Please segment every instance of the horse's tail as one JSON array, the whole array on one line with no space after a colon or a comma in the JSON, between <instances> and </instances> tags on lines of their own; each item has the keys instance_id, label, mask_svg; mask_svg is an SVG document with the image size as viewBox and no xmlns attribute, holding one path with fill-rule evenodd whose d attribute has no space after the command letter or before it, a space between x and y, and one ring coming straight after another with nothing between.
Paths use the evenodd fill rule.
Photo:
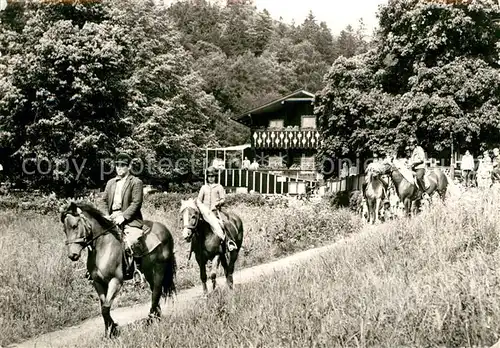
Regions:
<instances>
[{"instance_id":1,"label":"horse's tail","mask_svg":"<svg viewBox=\"0 0 500 348\"><path fill-rule=\"evenodd\" d=\"M176 289L174 280L176 275L177 266L175 256L173 253L172 255L167 261L164 275L163 280L162 289L162 293L163 297L169 297L176 293Z\"/></svg>"}]
</instances>

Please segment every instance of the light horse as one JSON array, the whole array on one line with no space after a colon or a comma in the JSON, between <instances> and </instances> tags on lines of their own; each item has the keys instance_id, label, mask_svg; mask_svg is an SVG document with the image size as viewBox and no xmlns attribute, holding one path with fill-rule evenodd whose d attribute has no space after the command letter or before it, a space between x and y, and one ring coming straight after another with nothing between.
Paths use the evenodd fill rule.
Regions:
<instances>
[{"instance_id":1,"label":"light horse","mask_svg":"<svg viewBox=\"0 0 500 348\"><path fill-rule=\"evenodd\" d=\"M365 197L368 210L368 223L375 224L379 219L379 213L381 206L382 200L387 196L388 182L385 182L380 176L380 175L372 171L368 171L366 179L367 183L363 193Z\"/></svg>"},{"instance_id":2,"label":"light horse","mask_svg":"<svg viewBox=\"0 0 500 348\"><path fill-rule=\"evenodd\" d=\"M419 190L415 183L408 180L405 177L401 172L401 168L402 164L395 164L394 159L388 159L383 162L384 171L383 169L383 174L389 174L395 186L395 189L401 202L403 202L406 215L410 217L411 213L412 203L419 199ZM448 180L444 172L438 168L432 168L426 173L425 178L428 182L429 185L426 192L430 197L432 195L437 192L443 201L444 200L448 186Z\"/></svg>"},{"instance_id":3,"label":"light horse","mask_svg":"<svg viewBox=\"0 0 500 348\"><path fill-rule=\"evenodd\" d=\"M80 257L82 250L88 247L87 268L99 297L105 326L105 336L110 337L117 335L117 325L110 316L110 308L112 303L122 286L124 279L125 262L121 236L121 232L115 224L104 217L100 211L90 203L84 202L70 202L60 208L60 219L63 224L68 248L68 257L73 261L77 261ZM165 297L170 296L176 292L174 281L176 270L176 262L173 249L174 245L172 235L164 225L158 222L144 221L145 225L152 229L150 233L154 233L161 243L151 252L141 258L141 268L152 292L152 299L149 318L161 318L161 309L159 303L161 296Z\"/></svg>"},{"instance_id":4,"label":"light horse","mask_svg":"<svg viewBox=\"0 0 500 348\"><path fill-rule=\"evenodd\" d=\"M202 282L204 295L208 292L206 284L207 280L206 265L209 260L212 260L211 280L213 289L216 287L216 272L219 262L223 267L228 287L233 289L233 278L234 268L243 240L243 224L240 218L235 214L231 212L224 212L228 218L225 223L226 231L228 231L235 242L238 248L230 252L226 252L226 247L222 245L219 237L213 233L211 227L203 218L198 208L194 199L181 200L180 219L183 224L183 237L187 242L191 242L191 252L194 252L200 271L200 278ZM225 257L229 253L229 260Z\"/></svg>"}]
</instances>

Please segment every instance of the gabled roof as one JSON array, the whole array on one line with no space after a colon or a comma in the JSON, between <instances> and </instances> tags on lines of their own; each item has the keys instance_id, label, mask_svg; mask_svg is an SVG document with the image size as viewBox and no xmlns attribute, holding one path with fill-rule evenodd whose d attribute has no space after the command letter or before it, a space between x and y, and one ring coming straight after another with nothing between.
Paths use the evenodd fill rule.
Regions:
<instances>
[{"instance_id":1,"label":"gabled roof","mask_svg":"<svg viewBox=\"0 0 500 348\"><path fill-rule=\"evenodd\" d=\"M251 116L270 112L275 111L281 108L285 101L308 101L312 102L315 96L314 94L305 90L297 90L281 98L272 101L258 107L245 112L237 116L230 118L235 121L247 126L250 126Z\"/></svg>"}]
</instances>

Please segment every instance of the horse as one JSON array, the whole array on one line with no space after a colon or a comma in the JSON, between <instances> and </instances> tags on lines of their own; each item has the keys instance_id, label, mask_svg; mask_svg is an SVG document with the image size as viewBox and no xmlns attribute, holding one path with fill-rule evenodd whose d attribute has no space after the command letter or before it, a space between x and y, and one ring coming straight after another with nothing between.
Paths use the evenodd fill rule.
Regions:
<instances>
[{"instance_id":1,"label":"horse","mask_svg":"<svg viewBox=\"0 0 500 348\"><path fill-rule=\"evenodd\" d=\"M185 241L191 244L191 251L189 257L193 251L200 270L200 277L203 287L203 293L206 295L208 291L206 284L207 280L206 265L208 261L212 260L212 267L210 277L212 281L212 289L216 289L216 271L220 263L224 270L227 285L231 290L233 287L233 278L234 268L243 240L243 224L239 216L231 212L223 212L227 215L227 220L224 224L225 228L230 234L237 246L235 250L226 252L226 247L221 245L219 237L213 233L210 225L204 220L202 215L198 208L195 199L181 200L180 216L180 220L183 225L183 230L182 234ZM229 260L226 259L226 254L229 254Z\"/></svg>"},{"instance_id":2,"label":"horse","mask_svg":"<svg viewBox=\"0 0 500 348\"><path fill-rule=\"evenodd\" d=\"M419 199L419 190L415 182L410 182L401 172L397 165L395 165L393 160L387 160L383 162L383 167L382 174L389 174L389 175L394 183L396 191L401 202L403 202L406 215L410 217L412 204ZM425 177L429 183L429 187L426 189L426 193L430 196L437 192L443 201L444 201L449 182L444 172L438 168L432 168L427 173Z\"/></svg>"},{"instance_id":3,"label":"horse","mask_svg":"<svg viewBox=\"0 0 500 348\"><path fill-rule=\"evenodd\" d=\"M63 205L60 209L60 219L63 224L68 250L68 257L73 261L77 261L80 257L83 249L88 248L87 268L100 300L101 312L105 326L105 337L116 337L118 326L113 320L110 314L111 305L123 285L124 279L125 264L121 233L117 225L106 218L95 206L88 202L72 202ZM157 319L161 317L160 297L171 297L176 291L174 280L176 272L176 262L174 252L174 242L171 234L165 225L155 221L145 221L144 223L161 243L150 252L139 258L142 272L150 286L152 293L151 307L148 319Z\"/></svg>"},{"instance_id":4,"label":"horse","mask_svg":"<svg viewBox=\"0 0 500 348\"><path fill-rule=\"evenodd\" d=\"M374 223L379 220L379 213L381 205L383 198L387 196L388 183L381 179L379 175L371 171L368 173L366 178L367 184L364 190L364 195L366 198L366 202L368 210L368 223L376 224Z\"/></svg>"}]
</instances>

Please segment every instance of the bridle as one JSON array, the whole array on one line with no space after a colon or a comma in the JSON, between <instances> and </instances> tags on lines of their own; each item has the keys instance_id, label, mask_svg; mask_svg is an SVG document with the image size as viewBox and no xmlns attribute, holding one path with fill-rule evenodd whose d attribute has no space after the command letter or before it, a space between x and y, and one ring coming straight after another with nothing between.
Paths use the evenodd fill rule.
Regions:
<instances>
[{"instance_id":1,"label":"bridle","mask_svg":"<svg viewBox=\"0 0 500 348\"><path fill-rule=\"evenodd\" d=\"M80 244L82 250L88 247L90 248L91 244L100 237L110 233L111 230L118 226L115 224L105 230L100 234L96 236L92 236L92 228L91 223L88 219L83 213L79 207L77 210L77 215L69 213L65 215L63 220L64 222L68 214L79 218L78 225L83 222L83 227L84 233L83 237L76 238L71 240L66 240L64 245L76 244Z\"/></svg>"},{"instance_id":2,"label":"bridle","mask_svg":"<svg viewBox=\"0 0 500 348\"><path fill-rule=\"evenodd\" d=\"M193 208L195 207L186 206L180 210L180 213L183 225L183 229L188 229L192 231L196 230L196 228L200 219L200 217L201 213L197 212L195 215L195 220L193 224L186 224L184 217L185 210L190 208L196 211L197 210Z\"/></svg>"}]
</instances>

